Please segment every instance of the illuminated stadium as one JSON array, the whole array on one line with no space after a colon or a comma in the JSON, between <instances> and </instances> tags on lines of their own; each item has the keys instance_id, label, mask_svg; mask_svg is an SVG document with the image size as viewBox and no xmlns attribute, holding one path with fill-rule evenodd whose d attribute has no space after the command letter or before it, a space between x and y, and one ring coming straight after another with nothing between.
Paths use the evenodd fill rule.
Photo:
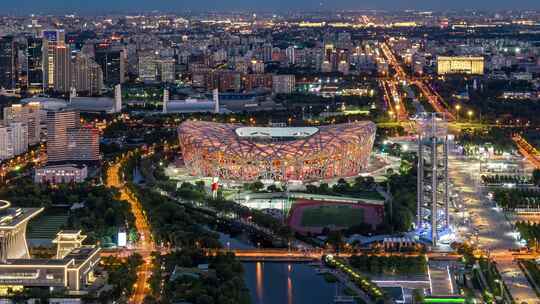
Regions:
<instances>
[{"instance_id":1,"label":"illuminated stadium","mask_svg":"<svg viewBox=\"0 0 540 304\"><path fill-rule=\"evenodd\" d=\"M198 176L215 177L226 180L250 182L260 179L268 180L287 181L293 180L311 181L358 175L367 165L375 137L376 127L374 123L366 121L316 127L248 127L238 124L231 124L197 121L185 121L178 129L179 141L186 167L192 175Z\"/></svg>"}]
</instances>

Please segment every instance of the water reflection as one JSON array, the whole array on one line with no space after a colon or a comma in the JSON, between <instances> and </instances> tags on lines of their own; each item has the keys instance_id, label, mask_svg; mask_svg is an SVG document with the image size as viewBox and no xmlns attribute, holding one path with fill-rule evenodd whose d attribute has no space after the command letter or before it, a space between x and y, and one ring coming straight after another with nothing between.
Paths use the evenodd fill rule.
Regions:
<instances>
[{"instance_id":1,"label":"water reflection","mask_svg":"<svg viewBox=\"0 0 540 304\"><path fill-rule=\"evenodd\" d=\"M261 302L259 303L263 303L263 278L262 262L257 262L256 265L256 286L257 299Z\"/></svg>"},{"instance_id":2,"label":"water reflection","mask_svg":"<svg viewBox=\"0 0 540 304\"><path fill-rule=\"evenodd\" d=\"M288 264L288 269L289 275L287 279L287 294L288 304L292 304L292 280L290 275L291 275L292 268L291 264Z\"/></svg>"},{"instance_id":3,"label":"water reflection","mask_svg":"<svg viewBox=\"0 0 540 304\"><path fill-rule=\"evenodd\" d=\"M292 279L289 277L288 276L287 283L287 294L288 304L292 304Z\"/></svg>"},{"instance_id":4,"label":"water reflection","mask_svg":"<svg viewBox=\"0 0 540 304\"><path fill-rule=\"evenodd\" d=\"M293 263L289 264L285 263L259 262L255 263L244 263L246 284L250 291L252 304L279 304L283 303L292 304L326 304L333 303L335 290L335 284L326 283L323 276L317 275L314 268L304 263Z\"/></svg>"},{"instance_id":5,"label":"water reflection","mask_svg":"<svg viewBox=\"0 0 540 304\"><path fill-rule=\"evenodd\" d=\"M251 299L251 304L326 304L333 303L335 291L335 284L327 283L322 276L316 274L315 269L307 264L303 263L291 263L254 262L244 264L246 284L250 291ZM235 249L245 249L254 248L254 246L219 232L221 242L226 248Z\"/></svg>"}]
</instances>

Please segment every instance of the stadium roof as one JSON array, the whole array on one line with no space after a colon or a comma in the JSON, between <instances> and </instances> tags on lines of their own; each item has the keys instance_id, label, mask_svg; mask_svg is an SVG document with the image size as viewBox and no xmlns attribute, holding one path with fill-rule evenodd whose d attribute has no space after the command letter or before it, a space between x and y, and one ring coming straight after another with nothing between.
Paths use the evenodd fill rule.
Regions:
<instances>
[{"instance_id":1,"label":"stadium roof","mask_svg":"<svg viewBox=\"0 0 540 304\"><path fill-rule=\"evenodd\" d=\"M255 158L297 158L316 154L324 151L329 155L347 145L361 144L363 140L375 133L376 127L374 123L367 121L362 121L351 123L322 126L318 128L313 127L305 128L260 128L244 127L244 125L199 121L186 121L179 126L179 136L186 136L193 145L213 153L220 152L246 159ZM272 138L272 136L289 135L294 138L296 133L296 139L263 143L251 139L259 136L247 136L247 134L263 134L251 132L262 132L268 130L267 138ZM301 133L313 135L300 136Z\"/></svg>"},{"instance_id":2,"label":"stadium roof","mask_svg":"<svg viewBox=\"0 0 540 304\"><path fill-rule=\"evenodd\" d=\"M258 179L291 180L317 180L356 175L366 167L373 144L376 128L374 123L367 121L359 121L348 123L327 125L318 127L290 128L247 127L243 125L200 121L186 121L179 126L178 134L184 162L193 175L216 176L226 180L239 180L250 181Z\"/></svg>"},{"instance_id":3,"label":"stadium roof","mask_svg":"<svg viewBox=\"0 0 540 304\"><path fill-rule=\"evenodd\" d=\"M308 137L313 135L319 131L319 129L315 127L240 127L235 130L236 134L240 137L261 137L278 138L282 137L299 138Z\"/></svg>"}]
</instances>

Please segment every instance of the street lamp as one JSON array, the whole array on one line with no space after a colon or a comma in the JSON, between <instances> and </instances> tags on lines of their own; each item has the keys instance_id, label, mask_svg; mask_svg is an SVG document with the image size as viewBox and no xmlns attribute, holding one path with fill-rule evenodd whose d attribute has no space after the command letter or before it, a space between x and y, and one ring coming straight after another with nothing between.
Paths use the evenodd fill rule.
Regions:
<instances>
[{"instance_id":1,"label":"street lamp","mask_svg":"<svg viewBox=\"0 0 540 304\"><path fill-rule=\"evenodd\" d=\"M461 105L457 104L455 107L456 111L456 116L458 123L459 121L459 112L461 108Z\"/></svg>"},{"instance_id":2,"label":"street lamp","mask_svg":"<svg viewBox=\"0 0 540 304\"><path fill-rule=\"evenodd\" d=\"M471 119L473 115L474 114L472 110L469 110L467 113L467 114L469 118L469 122L471 122Z\"/></svg>"},{"instance_id":3,"label":"street lamp","mask_svg":"<svg viewBox=\"0 0 540 304\"><path fill-rule=\"evenodd\" d=\"M394 115L394 111L390 110L389 113L391 120L393 119Z\"/></svg>"}]
</instances>

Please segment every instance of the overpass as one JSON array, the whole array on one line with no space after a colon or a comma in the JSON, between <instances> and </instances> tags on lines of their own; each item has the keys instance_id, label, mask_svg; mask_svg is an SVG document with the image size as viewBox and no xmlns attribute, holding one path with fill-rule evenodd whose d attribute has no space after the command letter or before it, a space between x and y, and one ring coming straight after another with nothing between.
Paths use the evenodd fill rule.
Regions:
<instances>
[{"instance_id":1,"label":"overpass","mask_svg":"<svg viewBox=\"0 0 540 304\"><path fill-rule=\"evenodd\" d=\"M312 249L302 250L282 248L264 248L242 249L212 249L204 248L203 250L209 255L214 255L218 253L233 253L241 261L262 261L285 262L308 262L321 260L323 255L330 254L341 257L349 257L356 253L344 252L337 254L334 252L317 249ZM130 256L133 252L141 253L141 248L119 248L115 249L102 249L101 254L102 257L109 256L126 257ZM459 260L462 256L455 253L433 252L426 255L430 260L441 261L454 261ZM369 254L383 256L389 256L396 255L413 257L417 257L421 253L383 253L359 252L355 254ZM518 257L523 258L532 258L530 254L508 253L499 253L500 256L505 256L511 259ZM156 250L163 254L168 254L171 250L167 248L157 248ZM148 255L152 252L146 252Z\"/></svg>"},{"instance_id":2,"label":"overpass","mask_svg":"<svg viewBox=\"0 0 540 304\"><path fill-rule=\"evenodd\" d=\"M229 250L225 249L204 249L207 255L215 255L219 253L225 254L226 253L233 253L240 261L251 262L260 262L264 261L275 262L310 262L318 260L321 260L324 253L321 251L305 251L282 249L233 249ZM101 252L101 257L114 256L121 258L126 258L135 253L141 254L141 248L119 248L117 249L103 249ZM158 251L162 254L166 254L171 251L163 247L155 251ZM145 252L148 256L152 252ZM342 256L351 256L349 254Z\"/></svg>"},{"instance_id":3,"label":"overpass","mask_svg":"<svg viewBox=\"0 0 540 304\"><path fill-rule=\"evenodd\" d=\"M387 253L383 252L379 253L369 252L344 252L337 254L331 251L326 251L319 249L312 249L302 250L282 248L264 248L242 249L216 249L202 248L209 255L214 255L218 253L234 253L237 258L243 261L308 261L320 260L324 254L330 254L346 258L356 254L366 254L382 256L401 256L416 257L422 254L417 252L403 253ZM475 255L478 257L482 256L500 261L527 260L540 258L540 254L524 250L520 251L513 251L501 249L497 250L493 249L489 253L483 252ZM102 249L100 253L102 257L108 256L127 257L136 252L149 255L153 252L159 252L162 254L166 254L170 253L172 249L163 247L157 248L153 251L145 250L141 248L126 248ZM431 252L424 255L431 261L456 261L461 259L463 255L453 252Z\"/></svg>"},{"instance_id":4,"label":"overpass","mask_svg":"<svg viewBox=\"0 0 540 304\"><path fill-rule=\"evenodd\" d=\"M516 144L520 153L536 168L540 168L540 152L534 147L524 138L517 134L512 137L513 140Z\"/></svg>"},{"instance_id":5,"label":"overpass","mask_svg":"<svg viewBox=\"0 0 540 304\"><path fill-rule=\"evenodd\" d=\"M249 262L251 261L260 262L264 261L275 262L310 262L314 261L321 260L324 253L319 250L309 251L305 251L282 249L236 249L231 251L225 250L221 250L209 254L214 254L220 251L223 252L233 252L237 258L241 261Z\"/></svg>"}]
</instances>

